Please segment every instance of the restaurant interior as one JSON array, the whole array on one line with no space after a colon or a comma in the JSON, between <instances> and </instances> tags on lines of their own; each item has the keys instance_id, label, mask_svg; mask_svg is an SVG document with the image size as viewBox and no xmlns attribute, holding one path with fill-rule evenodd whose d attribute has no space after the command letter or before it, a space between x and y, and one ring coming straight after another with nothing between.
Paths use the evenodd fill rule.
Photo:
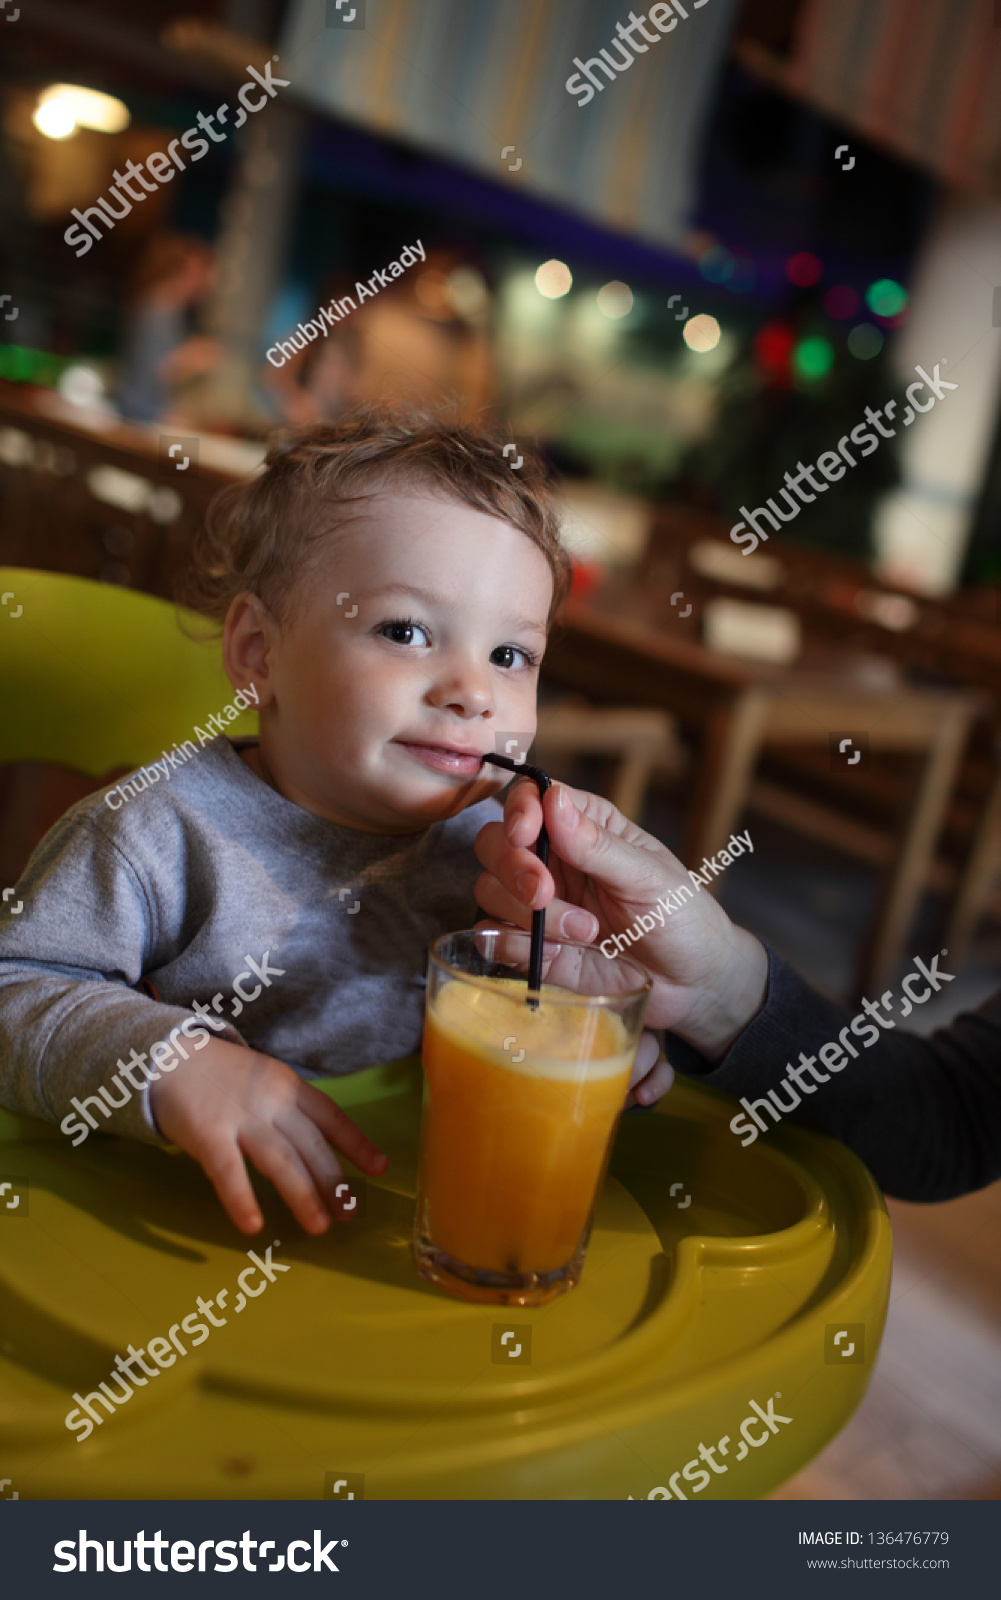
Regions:
<instances>
[{"instance_id":1,"label":"restaurant interior","mask_svg":"<svg viewBox=\"0 0 1001 1600\"><path fill-rule=\"evenodd\" d=\"M554 777L601 794L696 869L745 828L754 848L706 890L825 994L849 1002L894 986L915 956L946 950L954 981L907 1024L927 1034L996 992L1001 955L1001 22L993 0L706 0L610 78L590 61L625 10L602 0L352 0L255 0L25 0L0 12L0 661L9 660L40 576L54 573L173 603L182 592L192 544L214 494L257 473L275 429L338 419L360 402L403 401L501 425L515 472L523 449L539 451L553 480L574 575L543 664L534 760ZM829 1444L772 1495L801 1501L1001 1498L1001 1193L997 1185L936 1206L889 1200L895 1270L881 1352L862 1402ZM41 737L32 748L0 744L0 885L15 886L35 845L63 812L128 763L82 771ZM586 105L563 87L572 62L596 88ZM246 109L205 127L204 109L227 100ZM158 182L111 187L132 161ZM51 696L66 670L52 636ZM117 670L125 696L134 669L124 649Z\"/></svg>"}]
</instances>

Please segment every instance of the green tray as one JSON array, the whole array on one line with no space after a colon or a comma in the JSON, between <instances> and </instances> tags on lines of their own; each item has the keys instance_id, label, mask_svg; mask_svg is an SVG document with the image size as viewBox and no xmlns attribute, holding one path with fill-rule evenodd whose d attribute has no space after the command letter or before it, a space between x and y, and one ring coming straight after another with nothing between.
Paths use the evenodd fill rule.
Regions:
<instances>
[{"instance_id":1,"label":"green tray","mask_svg":"<svg viewBox=\"0 0 1001 1600\"><path fill-rule=\"evenodd\" d=\"M76 1149L53 1127L0 1112L0 1223L0 1463L20 1498L240 1498L499 1499L753 1498L767 1494L809 1461L845 1423L863 1395L879 1345L889 1292L891 1248L889 1220L878 1187L857 1160L835 1142L784 1126L745 1150L729 1131L730 1099L681 1079L655 1112L623 1116L580 1287L541 1309L506 1309L454 1302L416 1277L411 1250L421 1078L414 1059L322 1084L391 1158L385 1177L362 1184L363 1214L317 1240L305 1237L271 1188L257 1180L267 1224L258 1241L237 1235L199 1168L183 1154L98 1135ZM128 1353L174 1327L185 1350L80 1442L63 1419ZM181 1322L225 1287L229 1298L197 1350ZM267 1281L246 1255L267 1249L288 1270ZM249 1293L237 1312L240 1274ZM712 1471L698 1446L712 1447Z\"/></svg>"}]
</instances>

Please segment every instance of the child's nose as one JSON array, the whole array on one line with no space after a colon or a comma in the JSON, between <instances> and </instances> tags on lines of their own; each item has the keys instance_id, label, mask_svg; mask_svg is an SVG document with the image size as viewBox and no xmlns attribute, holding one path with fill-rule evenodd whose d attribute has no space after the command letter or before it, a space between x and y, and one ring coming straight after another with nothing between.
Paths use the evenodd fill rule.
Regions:
<instances>
[{"instance_id":1,"label":"child's nose","mask_svg":"<svg viewBox=\"0 0 1001 1600\"><path fill-rule=\"evenodd\" d=\"M441 675L430 691L429 700L438 709L447 709L467 718L471 718L493 713L495 709L493 686L488 669L471 663L455 666Z\"/></svg>"}]
</instances>

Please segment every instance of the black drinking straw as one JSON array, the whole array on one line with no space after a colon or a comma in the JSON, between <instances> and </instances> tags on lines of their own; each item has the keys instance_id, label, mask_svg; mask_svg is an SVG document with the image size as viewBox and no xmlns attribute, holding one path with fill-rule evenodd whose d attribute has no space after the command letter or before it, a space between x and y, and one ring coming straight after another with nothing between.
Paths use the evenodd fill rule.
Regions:
<instances>
[{"instance_id":1,"label":"black drinking straw","mask_svg":"<svg viewBox=\"0 0 1001 1600\"><path fill-rule=\"evenodd\" d=\"M545 920L545 911L532 912L527 1004L532 1010L538 1010L541 982ZM530 777L537 784L540 801L551 784L551 779L541 768L516 761L507 756L487 754L483 759L516 774ZM544 821L536 843L536 856L545 867L548 863L549 841Z\"/></svg>"}]
</instances>

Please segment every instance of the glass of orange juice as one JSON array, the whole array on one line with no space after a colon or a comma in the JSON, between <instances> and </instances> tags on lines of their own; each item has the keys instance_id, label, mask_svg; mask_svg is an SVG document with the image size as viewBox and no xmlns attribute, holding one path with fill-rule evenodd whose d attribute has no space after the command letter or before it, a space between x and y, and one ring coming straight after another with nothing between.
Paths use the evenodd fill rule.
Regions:
<instances>
[{"instance_id":1,"label":"glass of orange juice","mask_svg":"<svg viewBox=\"0 0 1001 1600\"><path fill-rule=\"evenodd\" d=\"M459 1297L487 1304L540 1305L573 1287L580 1278L594 1210L629 1081L650 988L646 972L626 959L609 960L592 946L546 941L543 985L533 1006L526 982L529 934L500 928L453 933L437 940L431 950L422 1056L425 1086L414 1249L420 1275Z\"/></svg>"}]
</instances>

